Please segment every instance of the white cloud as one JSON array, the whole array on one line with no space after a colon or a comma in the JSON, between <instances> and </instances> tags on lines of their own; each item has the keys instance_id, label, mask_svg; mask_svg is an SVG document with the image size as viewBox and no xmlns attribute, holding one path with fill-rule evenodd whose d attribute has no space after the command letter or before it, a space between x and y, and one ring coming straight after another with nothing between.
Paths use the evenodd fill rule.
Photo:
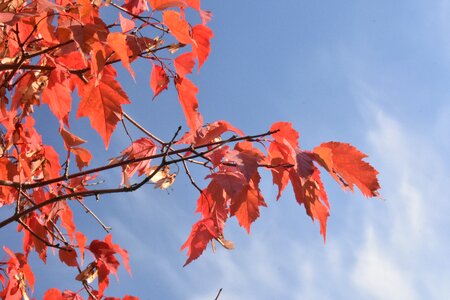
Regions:
<instances>
[{"instance_id":1,"label":"white cloud","mask_svg":"<svg viewBox=\"0 0 450 300\"><path fill-rule=\"evenodd\" d=\"M450 221L438 216L450 208L448 196L443 192L450 182L443 169L448 163L448 159L443 159L442 152L432 133L435 124L428 124L431 134L427 136L422 136L410 130L378 108L372 107L370 113L375 115L375 125L367 137L372 147L371 157L381 172L383 188L382 193L386 200L387 215L376 215L372 212L367 212L366 228L367 232L363 246L356 250L356 259L351 278L362 294L374 299L423 299L442 298L446 293L441 288L450 278L450 270L438 265L442 264L449 265L443 260L445 251L449 244L447 231ZM437 275L430 278L429 274Z\"/></svg>"}]
</instances>

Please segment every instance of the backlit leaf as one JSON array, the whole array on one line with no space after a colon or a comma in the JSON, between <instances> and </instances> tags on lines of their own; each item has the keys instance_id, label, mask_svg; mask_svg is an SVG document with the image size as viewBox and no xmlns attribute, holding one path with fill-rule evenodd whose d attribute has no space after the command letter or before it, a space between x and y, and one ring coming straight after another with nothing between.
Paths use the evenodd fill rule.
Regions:
<instances>
[{"instance_id":1,"label":"backlit leaf","mask_svg":"<svg viewBox=\"0 0 450 300\"><path fill-rule=\"evenodd\" d=\"M110 138L117 124L121 119L122 105L130 103L128 97L119 84L115 79L115 72L113 69L109 69L109 71L104 73L98 85L95 84L95 79L91 79L88 84L83 87L81 93L81 99L77 113L77 117L88 117L93 128L99 133L103 140L107 149L108 147Z\"/></svg>"},{"instance_id":2,"label":"backlit leaf","mask_svg":"<svg viewBox=\"0 0 450 300\"><path fill-rule=\"evenodd\" d=\"M203 125L203 119L201 115L198 111L198 102L196 96L198 92L198 88L189 79L185 78L179 78L179 77L175 79L176 88L178 92L178 97L188 124L189 128L193 131Z\"/></svg>"},{"instance_id":3,"label":"backlit leaf","mask_svg":"<svg viewBox=\"0 0 450 300\"><path fill-rule=\"evenodd\" d=\"M161 66L157 65L153 65L150 82L150 85L154 93L153 99L158 95L164 90L168 88L169 79L166 72Z\"/></svg>"},{"instance_id":4,"label":"backlit leaf","mask_svg":"<svg viewBox=\"0 0 450 300\"><path fill-rule=\"evenodd\" d=\"M181 43L186 44L190 44L194 42L191 35L190 28L189 24L180 13L172 10L167 10L163 12L163 21L165 25L169 28L171 34Z\"/></svg>"},{"instance_id":5,"label":"backlit leaf","mask_svg":"<svg viewBox=\"0 0 450 300\"><path fill-rule=\"evenodd\" d=\"M355 185L360 189L364 196L369 197L374 197L379 195L378 191L380 187L377 178L378 172L368 163L362 160L368 156L349 144L337 142L326 142L313 149L314 153L320 158L317 160L332 176L341 186L343 189L347 189L353 191Z\"/></svg>"}]
</instances>

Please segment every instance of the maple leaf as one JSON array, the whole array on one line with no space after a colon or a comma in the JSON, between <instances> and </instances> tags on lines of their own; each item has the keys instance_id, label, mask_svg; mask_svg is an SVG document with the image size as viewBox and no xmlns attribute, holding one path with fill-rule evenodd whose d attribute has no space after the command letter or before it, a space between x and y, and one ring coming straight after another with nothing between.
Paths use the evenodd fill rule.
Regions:
<instances>
[{"instance_id":1,"label":"maple leaf","mask_svg":"<svg viewBox=\"0 0 450 300\"><path fill-rule=\"evenodd\" d=\"M70 240L71 241L73 240L76 228L75 224L73 221L73 214L71 209L67 203L65 202L61 202L57 203L58 208L57 209L57 213L61 218L61 224L66 230Z\"/></svg>"},{"instance_id":2,"label":"maple leaf","mask_svg":"<svg viewBox=\"0 0 450 300\"><path fill-rule=\"evenodd\" d=\"M184 7L185 5L184 1L182 0L149 0L150 5L153 10L163 10L170 7Z\"/></svg>"},{"instance_id":3,"label":"maple leaf","mask_svg":"<svg viewBox=\"0 0 450 300\"><path fill-rule=\"evenodd\" d=\"M201 67L208 57L210 52L210 41L213 36L212 30L205 25L200 24L193 27L192 32L193 38L196 43L193 49L197 56L199 64L198 65L198 69L202 68Z\"/></svg>"},{"instance_id":4,"label":"maple leaf","mask_svg":"<svg viewBox=\"0 0 450 300\"><path fill-rule=\"evenodd\" d=\"M185 134L177 143L190 144L196 146L206 144L211 142L220 137L223 133L228 132L232 132L236 133L240 136L244 136L243 132L237 128L233 126L228 122L223 120L221 120L205 125L207 126L199 127L196 131L192 131Z\"/></svg>"},{"instance_id":5,"label":"maple leaf","mask_svg":"<svg viewBox=\"0 0 450 300\"><path fill-rule=\"evenodd\" d=\"M231 199L230 212L231 215L235 215L238 220L239 224L246 229L249 234L251 225L260 215L259 210L259 206L267 206L265 202L259 189L260 176L256 171L253 176L249 182L240 192L237 196Z\"/></svg>"},{"instance_id":6,"label":"maple leaf","mask_svg":"<svg viewBox=\"0 0 450 300\"><path fill-rule=\"evenodd\" d=\"M105 242L109 245L111 249L113 249L115 253L119 254L121 257L125 268L131 276L131 269L129 265L129 256L127 250L126 250L122 248L117 244L113 244L112 241L112 236L113 235L109 234L105 237Z\"/></svg>"},{"instance_id":7,"label":"maple leaf","mask_svg":"<svg viewBox=\"0 0 450 300\"><path fill-rule=\"evenodd\" d=\"M276 122L271 126L270 130L271 132L276 131L278 132L272 133L272 137L278 142L282 144L286 142L283 141L287 141L289 145L295 149L299 149L299 134L296 130L292 128L292 124L289 122Z\"/></svg>"},{"instance_id":8,"label":"maple leaf","mask_svg":"<svg viewBox=\"0 0 450 300\"><path fill-rule=\"evenodd\" d=\"M87 167L89 164L92 158L92 154L86 149L81 147L73 147L69 150L75 155L77 167L78 167L81 172L82 168Z\"/></svg>"},{"instance_id":9,"label":"maple leaf","mask_svg":"<svg viewBox=\"0 0 450 300\"><path fill-rule=\"evenodd\" d=\"M55 65L55 69L51 71L46 88L43 89L42 96L42 101L48 104L53 114L61 121L68 125L68 116L71 109L71 104L72 100L71 93L69 86L69 75L67 71L59 65Z\"/></svg>"},{"instance_id":10,"label":"maple leaf","mask_svg":"<svg viewBox=\"0 0 450 300\"><path fill-rule=\"evenodd\" d=\"M79 293L73 291L67 290L65 290L62 294L65 299L70 300L83 300L83 299L79 294Z\"/></svg>"},{"instance_id":11,"label":"maple leaf","mask_svg":"<svg viewBox=\"0 0 450 300\"><path fill-rule=\"evenodd\" d=\"M174 61L175 68L178 75L178 76L183 77L187 74L191 74L195 64L194 58L194 54L191 52L180 54Z\"/></svg>"},{"instance_id":12,"label":"maple leaf","mask_svg":"<svg viewBox=\"0 0 450 300\"><path fill-rule=\"evenodd\" d=\"M153 141L148 138L140 138L132 143L131 145L121 152L122 155L111 160L110 163L115 163L115 162L131 160L142 158L154 155L156 152L156 146ZM147 167L151 160L145 160L131 163L123 166L122 176L123 174L122 183L127 182L137 171L139 176L147 172Z\"/></svg>"},{"instance_id":13,"label":"maple leaf","mask_svg":"<svg viewBox=\"0 0 450 300\"><path fill-rule=\"evenodd\" d=\"M118 32L113 32L108 34L107 41L108 45L110 46L120 59L123 65L129 72L133 78L134 80L135 76L134 72L131 67L129 58L128 53L129 47L128 47L125 34Z\"/></svg>"},{"instance_id":14,"label":"maple leaf","mask_svg":"<svg viewBox=\"0 0 450 300\"><path fill-rule=\"evenodd\" d=\"M169 79L166 72L161 66L157 65L153 65L150 81L150 85L154 93L153 99L164 90L168 88Z\"/></svg>"},{"instance_id":15,"label":"maple leaf","mask_svg":"<svg viewBox=\"0 0 450 300\"><path fill-rule=\"evenodd\" d=\"M354 190L354 184L358 187L364 196L369 197L374 197L379 196L378 190L381 189L377 179L378 172L369 164L362 160L368 156L349 144L337 142L328 142L320 145L313 150L317 162L328 171L335 180L340 184L343 189Z\"/></svg>"},{"instance_id":16,"label":"maple leaf","mask_svg":"<svg viewBox=\"0 0 450 300\"><path fill-rule=\"evenodd\" d=\"M142 12L150 10L149 9L147 4L147 0L125 0L125 4L121 6L132 13L132 14L137 15L141 14Z\"/></svg>"},{"instance_id":17,"label":"maple leaf","mask_svg":"<svg viewBox=\"0 0 450 300\"><path fill-rule=\"evenodd\" d=\"M68 131L63 127L61 127L59 132L63 139L64 143L66 149L73 147L75 147L85 143L87 141L73 134Z\"/></svg>"},{"instance_id":18,"label":"maple leaf","mask_svg":"<svg viewBox=\"0 0 450 300\"><path fill-rule=\"evenodd\" d=\"M165 25L169 28L170 32L180 43L187 44L191 44L195 42L192 38L191 35L189 24L180 13L172 10L167 10L163 12L163 21Z\"/></svg>"},{"instance_id":19,"label":"maple leaf","mask_svg":"<svg viewBox=\"0 0 450 300\"><path fill-rule=\"evenodd\" d=\"M178 93L178 97L184 113L188 125L192 132L198 128L203 125L203 119L201 115L198 111L198 102L196 98L196 94L198 93L198 88L191 81L186 78L176 77L175 82L176 88Z\"/></svg>"},{"instance_id":20,"label":"maple leaf","mask_svg":"<svg viewBox=\"0 0 450 300\"><path fill-rule=\"evenodd\" d=\"M44 293L43 300L67 300L67 298L63 296L63 294L59 289L55 288L52 288L48 290Z\"/></svg>"},{"instance_id":21,"label":"maple leaf","mask_svg":"<svg viewBox=\"0 0 450 300\"><path fill-rule=\"evenodd\" d=\"M75 234L75 237L78 244L78 248L80 253L81 259L81 264L83 264L84 258L84 252L87 239L85 235L81 232L77 231Z\"/></svg>"},{"instance_id":22,"label":"maple leaf","mask_svg":"<svg viewBox=\"0 0 450 300\"><path fill-rule=\"evenodd\" d=\"M329 214L329 206L327 196L325 192L323 184L321 180L319 170L311 163L313 170L309 176L305 177L299 176L299 173L293 169L289 170L289 173L291 182L297 202L304 205L307 213L313 220L318 220L320 224L320 232L326 240L326 225Z\"/></svg>"},{"instance_id":23,"label":"maple leaf","mask_svg":"<svg viewBox=\"0 0 450 300\"><path fill-rule=\"evenodd\" d=\"M90 80L87 85L81 87L79 92L81 99L77 113L77 118L84 116L89 118L92 126L101 136L107 149L108 147L111 135L115 128L117 123L121 118L122 110L121 105L130 103L128 97L119 84L115 79L116 74L113 68L107 67L98 85L95 84L95 80Z\"/></svg>"},{"instance_id":24,"label":"maple leaf","mask_svg":"<svg viewBox=\"0 0 450 300\"><path fill-rule=\"evenodd\" d=\"M35 234L41 238L39 240L35 235L31 234L28 230L24 229L23 248L26 255L29 253L32 248L35 248L36 254L37 252L39 257L45 264L47 256L47 245L42 241L48 242L47 231L46 229L39 219L35 212L26 219L25 223L31 231ZM23 229L22 225L19 226Z\"/></svg>"},{"instance_id":25,"label":"maple leaf","mask_svg":"<svg viewBox=\"0 0 450 300\"><path fill-rule=\"evenodd\" d=\"M134 21L127 18L123 17L121 13L120 12L118 13L119 19L119 20L122 32L125 33L129 31L134 29L136 26Z\"/></svg>"},{"instance_id":26,"label":"maple leaf","mask_svg":"<svg viewBox=\"0 0 450 300\"><path fill-rule=\"evenodd\" d=\"M60 260L66 264L66 265L76 267L78 266L78 263L76 259L77 258L77 254L74 248L70 247L64 247L60 249L59 250L59 256Z\"/></svg>"},{"instance_id":27,"label":"maple leaf","mask_svg":"<svg viewBox=\"0 0 450 300\"><path fill-rule=\"evenodd\" d=\"M181 250L188 248L188 253L187 251L188 258L183 266L185 266L200 256L206 248L209 242L214 238L218 238L218 233L214 225L214 221L210 218L206 219L203 219L194 224L192 228L191 232L186 242L182 245Z\"/></svg>"}]
</instances>

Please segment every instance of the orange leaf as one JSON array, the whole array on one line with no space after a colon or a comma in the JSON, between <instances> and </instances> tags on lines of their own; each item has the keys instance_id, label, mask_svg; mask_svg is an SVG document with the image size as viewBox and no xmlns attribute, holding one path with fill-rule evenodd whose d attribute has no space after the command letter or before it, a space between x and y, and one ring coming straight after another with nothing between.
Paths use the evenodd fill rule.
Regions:
<instances>
[{"instance_id":1,"label":"orange leaf","mask_svg":"<svg viewBox=\"0 0 450 300\"><path fill-rule=\"evenodd\" d=\"M75 155L77 166L81 172L82 168L83 168L88 166L92 158L92 154L86 149L81 147L74 147L76 148L71 148L71 152L75 154Z\"/></svg>"},{"instance_id":2,"label":"orange leaf","mask_svg":"<svg viewBox=\"0 0 450 300\"><path fill-rule=\"evenodd\" d=\"M189 24L180 13L172 10L168 10L163 12L163 20L164 24L168 27L172 35L181 43L185 44L189 44L193 43L192 37L191 37Z\"/></svg>"},{"instance_id":3,"label":"orange leaf","mask_svg":"<svg viewBox=\"0 0 450 300\"><path fill-rule=\"evenodd\" d=\"M145 11L148 11L149 9L147 4L147 0L124 0L125 4L121 6L123 7L132 13L136 15L138 15Z\"/></svg>"},{"instance_id":4,"label":"orange leaf","mask_svg":"<svg viewBox=\"0 0 450 300\"><path fill-rule=\"evenodd\" d=\"M191 74L195 64L194 57L192 52L187 52L189 53L184 53L178 56L174 61L175 68L177 73L180 77L184 77L187 74Z\"/></svg>"},{"instance_id":5,"label":"orange leaf","mask_svg":"<svg viewBox=\"0 0 450 300\"><path fill-rule=\"evenodd\" d=\"M206 248L208 244L213 238L217 238L218 234L214 226L214 222L211 218L201 220L193 225L190 235L185 243L182 245L181 250L188 248L188 258L183 266L185 266L200 256Z\"/></svg>"},{"instance_id":6,"label":"orange leaf","mask_svg":"<svg viewBox=\"0 0 450 300\"><path fill-rule=\"evenodd\" d=\"M276 122L278 123L274 123L270 129L270 131L274 131L279 130L271 135L278 142L283 144L285 139L294 149L299 149L299 134L296 130L292 128L292 124L289 122Z\"/></svg>"},{"instance_id":7,"label":"orange leaf","mask_svg":"<svg viewBox=\"0 0 450 300\"><path fill-rule=\"evenodd\" d=\"M120 105L130 103L128 97L119 84L115 79L115 72L113 68L107 67L98 85L95 84L95 79L91 79L82 89L80 102L77 114L77 118L84 116L89 118L92 126L101 136L107 149L108 147L111 135L115 128L117 123L121 118L122 109Z\"/></svg>"},{"instance_id":8,"label":"orange leaf","mask_svg":"<svg viewBox=\"0 0 450 300\"><path fill-rule=\"evenodd\" d=\"M43 90L42 95L42 101L48 104L50 109L54 115L59 119L57 120L63 121L67 126L68 122L68 116L71 109L71 104L72 100L71 93L69 86L69 76L66 70L57 64L55 69L51 71L48 79L48 83L47 87Z\"/></svg>"},{"instance_id":9,"label":"orange leaf","mask_svg":"<svg viewBox=\"0 0 450 300\"><path fill-rule=\"evenodd\" d=\"M67 266L71 266L75 267L78 266L78 263L76 259L77 258L77 254L74 248L70 247L65 247L61 249L59 249L59 256L60 260L66 264Z\"/></svg>"},{"instance_id":10,"label":"orange leaf","mask_svg":"<svg viewBox=\"0 0 450 300\"><path fill-rule=\"evenodd\" d=\"M319 170L311 162L311 166L313 169L312 174L306 177L301 177L296 170L292 169L289 170L290 178L291 182L297 202L304 205L307 213L313 220L318 220L320 224L320 232L326 240L326 227L329 211L328 199L321 179Z\"/></svg>"},{"instance_id":11,"label":"orange leaf","mask_svg":"<svg viewBox=\"0 0 450 300\"><path fill-rule=\"evenodd\" d=\"M153 99L164 90L168 88L169 79L165 71L161 66L157 65L153 65L152 72L150 80L150 85L154 93Z\"/></svg>"},{"instance_id":12,"label":"orange leaf","mask_svg":"<svg viewBox=\"0 0 450 300\"><path fill-rule=\"evenodd\" d=\"M135 76L134 72L131 67L128 54L129 47L128 47L125 34L118 32L113 32L108 34L107 40L108 44L114 51L117 54L121 61L123 66L127 69L133 78L134 80Z\"/></svg>"},{"instance_id":13,"label":"orange leaf","mask_svg":"<svg viewBox=\"0 0 450 300\"><path fill-rule=\"evenodd\" d=\"M184 7L185 5L184 1L182 0L149 0L151 8L154 10L163 10L170 7Z\"/></svg>"},{"instance_id":14,"label":"orange leaf","mask_svg":"<svg viewBox=\"0 0 450 300\"><path fill-rule=\"evenodd\" d=\"M316 161L323 166L340 185L343 189L354 190L354 184L358 187L365 197L374 197L379 196L379 192L380 186L377 179L378 172L368 163L362 160L368 156L366 155L350 144L337 142L327 142L329 143L324 143L314 149Z\"/></svg>"},{"instance_id":15,"label":"orange leaf","mask_svg":"<svg viewBox=\"0 0 450 300\"><path fill-rule=\"evenodd\" d=\"M198 89L191 81L186 78L181 78L179 77L175 79L176 88L178 92L178 97L184 113L188 125L192 132L198 128L203 125L203 119L201 115L198 111L198 102L196 96Z\"/></svg>"},{"instance_id":16,"label":"orange leaf","mask_svg":"<svg viewBox=\"0 0 450 300\"><path fill-rule=\"evenodd\" d=\"M215 139L219 137L224 133L229 131L234 132L241 136L244 136L243 132L237 128L236 128L226 121L221 120L207 125L199 128L194 132L189 132L184 135L177 143L187 144L196 145L194 146L205 144L211 142Z\"/></svg>"},{"instance_id":17,"label":"orange leaf","mask_svg":"<svg viewBox=\"0 0 450 300\"><path fill-rule=\"evenodd\" d=\"M196 43L194 50L198 58L198 68L199 70L208 57L210 52L210 41L213 36L213 31L205 25L200 24L193 27L192 31L193 37Z\"/></svg>"},{"instance_id":18,"label":"orange leaf","mask_svg":"<svg viewBox=\"0 0 450 300\"><path fill-rule=\"evenodd\" d=\"M56 288L52 288L48 290L44 293L43 300L67 300L64 296L63 298L62 292Z\"/></svg>"},{"instance_id":19,"label":"orange leaf","mask_svg":"<svg viewBox=\"0 0 450 300\"><path fill-rule=\"evenodd\" d=\"M267 206L259 189L260 175L256 172L252 178L249 182L241 191L237 196L231 199L230 212L231 215L235 215L238 220L239 224L246 229L249 234L250 232L250 225L260 216L259 210L259 206Z\"/></svg>"},{"instance_id":20,"label":"orange leaf","mask_svg":"<svg viewBox=\"0 0 450 300\"><path fill-rule=\"evenodd\" d=\"M191 7L197 10L200 10L200 0L186 0L186 4Z\"/></svg>"},{"instance_id":21,"label":"orange leaf","mask_svg":"<svg viewBox=\"0 0 450 300\"><path fill-rule=\"evenodd\" d=\"M68 131L63 127L61 127L60 130L60 134L62 137L64 141L64 144L66 148L67 149L71 147L79 146L80 145L85 143L87 141L73 134Z\"/></svg>"},{"instance_id":22,"label":"orange leaf","mask_svg":"<svg viewBox=\"0 0 450 300\"><path fill-rule=\"evenodd\" d=\"M124 33L134 29L136 26L134 21L126 18L122 16L122 15L119 11L119 20L122 32Z\"/></svg>"},{"instance_id":23,"label":"orange leaf","mask_svg":"<svg viewBox=\"0 0 450 300\"><path fill-rule=\"evenodd\" d=\"M81 232L76 232L75 234L76 240L78 244L78 248L80 252L81 256L81 264L83 264L84 256L85 245L87 240L87 239L83 233Z\"/></svg>"}]
</instances>

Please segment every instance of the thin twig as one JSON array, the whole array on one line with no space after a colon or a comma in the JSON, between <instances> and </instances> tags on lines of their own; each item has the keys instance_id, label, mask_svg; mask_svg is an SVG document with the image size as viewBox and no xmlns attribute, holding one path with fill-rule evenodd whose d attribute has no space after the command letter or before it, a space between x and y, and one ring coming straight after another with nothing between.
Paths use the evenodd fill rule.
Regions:
<instances>
[{"instance_id":1,"label":"thin twig","mask_svg":"<svg viewBox=\"0 0 450 300\"><path fill-rule=\"evenodd\" d=\"M71 251L62 247L58 244L53 244L49 242L40 236L35 232L25 223L19 218L17 221L18 223L22 225L24 229L25 229L30 233L36 238L49 247L55 248L66 251Z\"/></svg>"},{"instance_id":2,"label":"thin twig","mask_svg":"<svg viewBox=\"0 0 450 300\"><path fill-rule=\"evenodd\" d=\"M220 295L222 291L222 288L220 288L217 295L216 294L215 300L218 300Z\"/></svg>"},{"instance_id":3,"label":"thin twig","mask_svg":"<svg viewBox=\"0 0 450 300\"><path fill-rule=\"evenodd\" d=\"M76 199L76 200L86 211L86 213L88 213L101 225L104 230L108 233L109 233L111 229L112 231L112 227L108 226L105 225L95 214L92 210L79 199Z\"/></svg>"},{"instance_id":4,"label":"thin twig","mask_svg":"<svg viewBox=\"0 0 450 300\"><path fill-rule=\"evenodd\" d=\"M86 170L71 174L66 177L62 176L34 183L22 184L22 188L25 189L40 187L66 180L107 170L116 168L125 165L137 162L160 158L164 157L166 154L162 153L163 154L156 154L148 156L121 161L104 166ZM212 142L196 146L197 149L219 146L219 147L225 144L245 140L252 140L275 133L276 131L269 131L265 133L256 135L240 137L234 136L225 140ZM176 163L194 158L201 157L212 151L210 150L202 152L198 152L193 155L185 157L181 157L177 160L173 160L172 163ZM168 152L167 156L175 155L188 152L193 150L192 146ZM6 180L0 180L0 186L4 186L19 187L20 183Z\"/></svg>"},{"instance_id":5,"label":"thin twig","mask_svg":"<svg viewBox=\"0 0 450 300\"><path fill-rule=\"evenodd\" d=\"M39 203L34 206L24 210L19 213L12 216L0 222L0 228L1 228L21 218L38 209L47 205L61 201L69 198L73 198L95 196L103 194L110 194L128 192L132 192L138 189L151 180L151 178L165 166L172 164L176 164L182 161L187 159L199 157L200 155L204 155L216 149L222 145L218 142L214 142L215 146L208 149L201 153L192 155L186 158L176 159L162 163L148 176L140 182L127 187L104 189L82 191L58 196L49 199ZM170 152L166 152L158 156L160 157L168 157ZM135 161L141 161L147 159L140 159L138 160L132 160ZM224 141L220 142L223 143Z\"/></svg>"}]
</instances>

